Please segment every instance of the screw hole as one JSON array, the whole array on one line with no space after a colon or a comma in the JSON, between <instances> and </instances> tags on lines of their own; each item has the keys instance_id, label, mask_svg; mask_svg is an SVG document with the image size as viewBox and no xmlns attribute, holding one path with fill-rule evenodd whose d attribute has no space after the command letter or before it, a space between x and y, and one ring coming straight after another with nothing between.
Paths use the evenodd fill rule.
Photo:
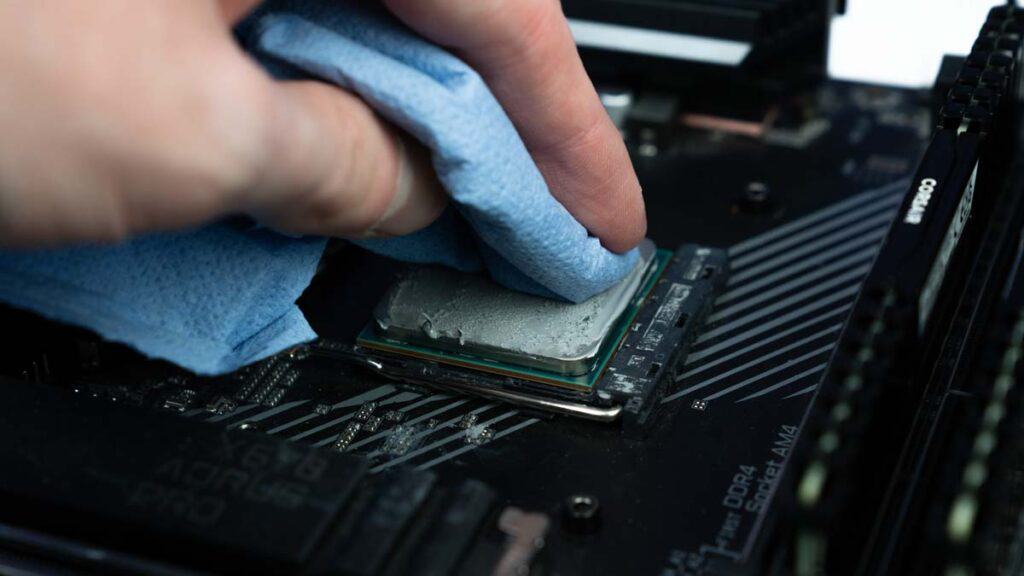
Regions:
<instances>
[{"instance_id":1,"label":"screw hole","mask_svg":"<svg viewBox=\"0 0 1024 576\"><path fill-rule=\"evenodd\" d=\"M580 519L591 519L598 513L599 505L597 498L591 495L585 494L577 494L569 497L568 502L568 512L573 518Z\"/></svg>"}]
</instances>

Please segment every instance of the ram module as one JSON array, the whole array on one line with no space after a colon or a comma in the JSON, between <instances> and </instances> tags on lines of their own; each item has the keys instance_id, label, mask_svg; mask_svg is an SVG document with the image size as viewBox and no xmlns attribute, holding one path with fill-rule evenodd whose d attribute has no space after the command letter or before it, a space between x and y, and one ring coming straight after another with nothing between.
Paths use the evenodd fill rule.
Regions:
<instances>
[{"instance_id":1,"label":"ram module","mask_svg":"<svg viewBox=\"0 0 1024 576\"><path fill-rule=\"evenodd\" d=\"M872 545L879 531L879 517L873 516L898 489L900 460L932 375L934 362L945 343L954 314L968 283L968 266L981 247L983 234L994 214L996 190L986 184L986 171L1004 161L1005 142L1016 119L1013 105L1020 97L1019 77L1024 13L1013 6L994 7L948 93L932 139L858 297L801 426L800 435L779 486L773 514L778 537L787 540L785 561L795 575L871 573Z\"/></svg>"}]
</instances>

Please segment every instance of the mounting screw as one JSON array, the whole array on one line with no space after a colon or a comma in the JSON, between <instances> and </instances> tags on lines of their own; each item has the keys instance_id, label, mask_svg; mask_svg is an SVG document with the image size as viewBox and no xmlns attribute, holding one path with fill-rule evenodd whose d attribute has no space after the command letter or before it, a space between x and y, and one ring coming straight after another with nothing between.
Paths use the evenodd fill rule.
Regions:
<instances>
[{"instance_id":1,"label":"mounting screw","mask_svg":"<svg viewBox=\"0 0 1024 576\"><path fill-rule=\"evenodd\" d=\"M595 496L587 494L573 494L566 499L563 509L563 522L566 530L579 534L591 534L599 529L601 521L600 512L601 508L598 500Z\"/></svg>"},{"instance_id":2,"label":"mounting screw","mask_svg":"<svg viewBox=\"0 0 1024 576\"><path fill-rule=\"evenodd\" d=\"M765 183L758 181L751 181L746 186L737 203L739 210L745 213L752 214L762 214L768 212L771 208L773 203L770 189Z\"/></svg>"},{"instance_id":3,"label":"mounting screw","mask_svg":"<svg viewBox=\"0 0 1024 576\"><path fill-rule=\"evenodd\" d=\"M745 194L746 199L751 202L758 203L766 202L769 198L769 188L762 182L754 181L749 183L746 189Z\"/></svg>"}]
</instances>

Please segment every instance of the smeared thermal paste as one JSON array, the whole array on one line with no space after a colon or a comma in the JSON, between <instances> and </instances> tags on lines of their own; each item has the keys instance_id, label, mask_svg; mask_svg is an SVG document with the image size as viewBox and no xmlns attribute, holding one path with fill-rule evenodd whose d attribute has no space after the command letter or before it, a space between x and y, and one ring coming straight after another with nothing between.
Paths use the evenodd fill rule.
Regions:
<instances>
[{"instance_id":1,"label":"smeared thermal paste","mask_svg":"<svg viewBox=\"0 0 1024 576\"><path fill-rule=\"evenodd\" d=\"M584 302L576 304L548 299L507 289L482 276L434 267L420 268L396 283L375 310L377 330L387 337L421 345L473 354L565 374L585 374L592 366L608 336L642 284L655 253L654 245L646 240L640 247L641 258L634 270L623 280L608 290Z\"/></svg>"}]
</instances>

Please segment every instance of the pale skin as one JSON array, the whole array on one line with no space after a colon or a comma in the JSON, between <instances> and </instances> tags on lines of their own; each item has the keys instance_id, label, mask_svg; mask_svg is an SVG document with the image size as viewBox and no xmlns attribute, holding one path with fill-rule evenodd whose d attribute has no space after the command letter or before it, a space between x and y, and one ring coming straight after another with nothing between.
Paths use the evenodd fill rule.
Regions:
<instances>
[{"instance_id":1,"label":"pale skin","mask_svg":"<svg viewBox=\"0 0 1024 576\"><path fill-rule=\"evenodd\" d=\"M230 28L258 2L242 0L5 0L0 9L0 247L31 247L118 241L146 232L197 226L228 214L246 214L285 232L343 237L401 235L426 226L441 213L447 201L420 147L382 120L356 96L319 82L274 81L235 44ZM640 242L647 228L640 187L619 134L608 118L582 66L557 0L382 0L393 13L419 33L458 54L480 72L513 121L556 198L609 249L622 253Z\"/></svg>"}]
</instances>

